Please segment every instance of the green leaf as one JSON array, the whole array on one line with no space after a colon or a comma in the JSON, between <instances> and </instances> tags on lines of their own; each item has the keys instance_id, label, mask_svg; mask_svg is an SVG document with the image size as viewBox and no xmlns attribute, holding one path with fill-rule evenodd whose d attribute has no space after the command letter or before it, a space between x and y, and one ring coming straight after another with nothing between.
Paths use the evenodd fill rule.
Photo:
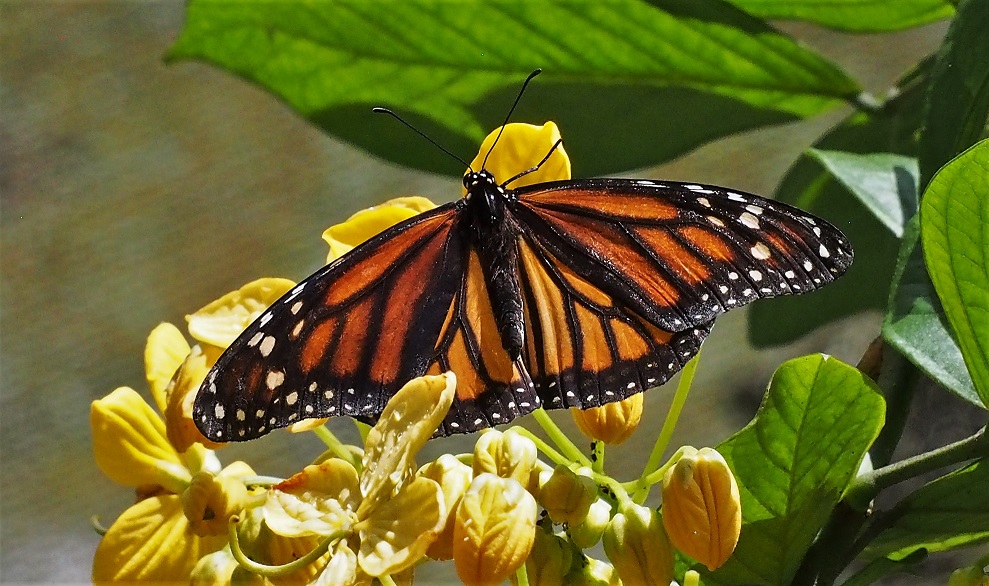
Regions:
<instances>
[{"instance_id":1,"label":"green leaf","mask_svg":"<svg viewBox=\"0 0 989 586\"><path fill-rule=\"evenodd\" d=\"M882 427L885 409L883 399L873 382L857 369L824 355L811 355L786 362L775 372L763 402L753 421L718 447L736 475L742 501L743 525L738 547L725 566L712 573L698 566L706 584L788 584L813 540L856 472L864 455Z\"/></svg>"},{"instance_id":2,"label":"green leaf","mask_svg":"<svg viewBox=\"0 0 989 586\"><path fill-rule=\"evenodd\" d=\"M776 30L721 0L667 0L652 6L638 0L525 3L512 0L434 0L371 2L365 0L283 3L232 3L213 0L190 0L184 28L168 59L199 59L218 65L271 91L324 130L398 163L459 175L463 169L391 119L370 116L370 106L392 106L432 137L469 160L485 134L501 123L522 80L538 66L546 70L526 96L515 119L537 122L553 119L561 126L577 173L591 175L661 162L714 138L747 129L813 115L855 97L860 87L837 67Z\"/></svg>"},{"instance_id":3,"label":"green leaf","mask_svg":"<svg viewBox=\"0 0 989 586\"><path fill-rule=\"evenodd\" d=\"M958 5L958 12L949 29L938 53L931 75L931 84L925 110L918 157L921 175L921 189L925 189L932 176L947 162L980 139L987 137L987 116L989 112L989 44L989 3L982 0L962 0Z\"/></svg>"},{"instance_id":4,"label":"green leaf","mask_svg":"<svg viewBox=\"0 0 989 586\"><path fill-rule=\"evenodd\" d=\"M984 406L989 406L989 139L977 144L954 159L935 175L925 193L921 210L921 235L928 271L959 345L978 394Z\"/></svg>"},{"instance_id":5,"label":"green leaf","mask_svg":"<svg viewBox=\"0 0 989 586\"><path fill-rule=\"evenodd\" d=\"M839 30L858 32L880 32L904 29L951 17L954 11L950 2L943 0L898 0L894 3L887 0L731 0L733 4L754 15L767 19L804 20Z\"/></svg>"},{"instance_id":6,"label":"green leaf","mask_svg":"<svg viewBox=\"0 0 989 586\"><path fill-rule=\"evenodd\" d=\"M897 238L877 220L874 215L818 162L804 153L792 166L776 191L776 199L795 205L828 220L844 232L854 248L855 259L847 274L833 284L809 294L756 302L750 311L749 338L756 347L786 344L822 325L868 309L885 309L889 293L875 284L890 282L899 245ZM915 132L918 127L926 86L926 74L930 64L929 59L902 78L884 103L875 110L855 112L815 143L814 148L866 154L884 152L912 156L916 154Z\"/></svg>"},{"instance_id":7,"label":"green leaf","mask_svg":"<svg viewBox=\"0 0 989 586\"><path fill-rule=\"evenodd\" d=\"M920 216L915 216L908 224L897 263L887 312L884 317L882 333L887 342L931 378L964 400L978 406L982 405L967 369L960 349L952 336L948 322L927 271L920 244Z\"/></svg>"},{"instance_id":8,"label":"green leaf","mask_svg":"<svg viewBox=\"0 0 989 586\"><path fill-rule=\"evenodd\" d=\"M887 556L893 559L901 559L920 549L935 552L968 546L989 541L989 501L986 497L989 492L989 460L983 459L931 482L910 495L896 507L897 516L894 524L880 534L872 543L867 554Z\"/></svg>"},{"instance_id":9,"label":"green leaf","mask_svg":"<svg viewBox=\"0 0 989 586\"><path fill-rule=\"evenodd\" d=\"M897 237L902 236L904 225L917 211L917 180L918 172L916 159L897 154L881 153L865 155L840 151L810 149L809 154L818 161L842 183Z\"/></svg>"}]
</instances>

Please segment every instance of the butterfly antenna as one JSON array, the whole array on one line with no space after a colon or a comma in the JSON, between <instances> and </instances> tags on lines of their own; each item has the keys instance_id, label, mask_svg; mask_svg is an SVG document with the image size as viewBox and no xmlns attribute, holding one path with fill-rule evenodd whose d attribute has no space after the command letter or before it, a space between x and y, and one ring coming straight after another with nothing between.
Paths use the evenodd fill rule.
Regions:
<instances>
[{"instance_id":1,"label":"butterfly antenna","mask_svg":"<svg viewBox=\"0 0 989 586\"><path fill-rule=\"evenodd\" d=\"M542 70L538 68L531 73L529 75L523 83L514 103L508 113L503 124L501 126L498 134L493 144L485 156L481 168L484 169L488 158L500 139L505 127L507 124L520 100L527 86L531 80L542 72Z\"/></svg>"},{"instance_id":2,"label":"butterfly antenna","mask_svg":"<svg viewBox=\"0 0 989 586\"><path fill-rule=\"evenodd\" d=\"M470 168L469 164L461 158L444 147L421 131L410 124L393 111L387 108L375 107L371 109L375 113L390 115L396 119L407 127L421 136L445 153L462 163L465 167Z\"/></svg>"},{"instance_id":3,"label":"butterfly antenna","mask_svg":"<svg viewBox=\"0 0 989 586\"><path fill-rule=\"evenodd\" d=\"M539 169L543 164L547 162L550 157L562 143L563 139L559 138L554 144L549 151L543 158L541 161L531 168L523 171L501 184L502 188L522 177Z\"/></svg>"}]
</instances>

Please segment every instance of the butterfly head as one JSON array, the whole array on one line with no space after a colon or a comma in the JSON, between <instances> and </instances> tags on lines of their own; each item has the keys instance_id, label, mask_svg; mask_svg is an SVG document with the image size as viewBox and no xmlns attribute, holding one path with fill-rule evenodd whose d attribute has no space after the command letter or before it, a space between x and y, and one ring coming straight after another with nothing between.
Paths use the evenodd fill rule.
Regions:
<instances>
[{"instance_id":1,"label":"butterfly head","mask_svg":"<svg viewBox=\"0 0 989 586\"><path fill-rule=\"evenodd\" d=\"M474 210L476 219L489 223L500 221L504 213L505 200L507 196L506 190L498 184L494 176L489 171L483 170L477 172L471 171L464 176L463 183L467 191L465 198L468 206Z\"/></svg>"}]
</instances>

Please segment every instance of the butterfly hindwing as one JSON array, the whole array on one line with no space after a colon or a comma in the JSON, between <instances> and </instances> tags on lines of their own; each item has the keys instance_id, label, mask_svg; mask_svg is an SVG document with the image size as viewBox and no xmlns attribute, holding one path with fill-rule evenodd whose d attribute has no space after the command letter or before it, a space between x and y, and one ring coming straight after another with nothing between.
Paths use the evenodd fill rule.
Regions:
<instances>
[{"instance_id":1,"label":"butterfly hindwing","mask_svg":"<svg viewBox=\"0 0 989 586\"><path fill-rule=\"evenodd\" d=\"M666 332L591 282L592 275L580 275L544 246L537 234L526 232L520 240L521 274L526 312L526 361L529 372L544 405L551 408L570 407L589 408L624 399L631 395L662 384L677 372L698 351L712 324L700 324L682 332Z\"/></svg>"}]
</instances>

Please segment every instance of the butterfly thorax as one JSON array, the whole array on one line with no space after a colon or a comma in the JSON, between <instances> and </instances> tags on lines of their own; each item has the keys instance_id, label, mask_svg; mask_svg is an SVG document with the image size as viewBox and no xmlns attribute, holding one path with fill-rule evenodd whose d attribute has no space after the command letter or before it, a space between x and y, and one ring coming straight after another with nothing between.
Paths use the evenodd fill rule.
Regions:
<instances>
[{"instance_id":1,"label":"butterfly thorax","mask_svg":"<svg viewBox=\"0 0 989 586\"><path fill-rule=\"evenodd\" d=\"M513 361L520 356L524 338L522 296L518 278L518 229L508 208L512 193L499 186L492 174L483 170L479 172L471 172L464 176L464 183L467 193L464 199L468 212L466 216L470 224L467 232L477 253L484 276L502 345Z\"/></svg>"}]
</instances>

